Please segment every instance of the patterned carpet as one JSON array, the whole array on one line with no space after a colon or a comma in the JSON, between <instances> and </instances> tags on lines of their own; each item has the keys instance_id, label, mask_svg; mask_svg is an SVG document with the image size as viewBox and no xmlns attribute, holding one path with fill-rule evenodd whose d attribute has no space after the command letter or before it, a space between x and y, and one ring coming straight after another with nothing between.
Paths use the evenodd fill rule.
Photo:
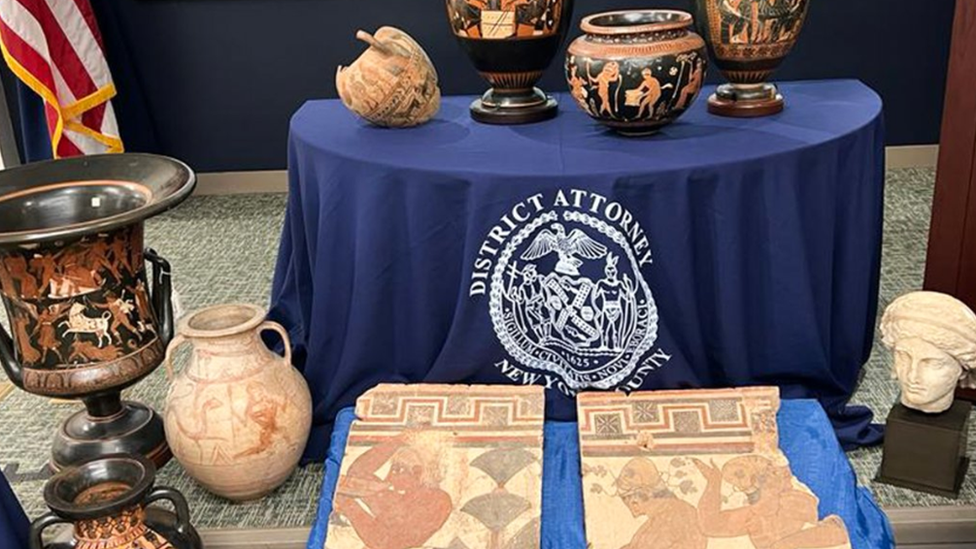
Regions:
<instances>
[{"instance_id":1,"label":"patterned carpet","mask_svg":"<svg viewBox=\"0 0 976 549\"><path fill-rule=\"evenodd\" d=\"M187 310L222 302L267 303L285 204L285 195L195 197L178 209L148 224L147 242L172 262L176 284ZM77 404L46 400L0 386L0 464L30 516L36 516L45 510L41 496L52 431L61 419L77 408ZM881 294L882 307L899 294L921 286L934 177L934 170L911 169L890 171L888 176L884 252ZM314 465L300 470L283 487L263 501L246 504L232 504L215 497L196 486L174 460L160 472L159 483L175 487L188 496L196 525L207 528L250 528L309 526L314 518L323 467ZM968 477L961 497L955 501L872 483L881 459L880 448L859 450L850 454L862 484L869 485L881 504L891 507L957 504L976 504L976 474ZM882 421L898 396L897 383L890 379L890 357L877 344L854 402L869 405ZM165 395L167 380L162 368L127 393L126 397L160 406ZM970 455L976 454L976 436L970 436Z\"/></svg>"}]
</instances>

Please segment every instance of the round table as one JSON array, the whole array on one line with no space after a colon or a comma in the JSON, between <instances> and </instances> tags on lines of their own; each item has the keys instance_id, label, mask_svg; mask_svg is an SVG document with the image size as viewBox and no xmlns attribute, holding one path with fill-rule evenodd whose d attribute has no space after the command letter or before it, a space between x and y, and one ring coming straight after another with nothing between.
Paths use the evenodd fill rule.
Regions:
<instances>
[{"instance_id":1,"label":"round table","mask_svg":"<svg viewBox=\"0 0 976 549\"><path fill-rule=\"evenodd\" d=\"M309 101L292 118L289 145L290 196L273 291L271 317L285 325L291 335L297 364L309 381L315 405L314 430L305 457L323 459L334 414L379 382L538 384L547 388L547 415L552 419L573 419L578 391L778 385L784 397L818 397L847 447L877 442L881 434L867 409L846 405L873 342L880 265L884 172L882 106L878 95L856 80L782 83L789 105L783 114L761 119L728 119L709 115L700 100L677 122L651 138L622 138L591 121L563 94L557 119L528 126L486 126L471 121L466 110L470 97L445 97L438 116L425 126L404 130L380 129L361 122L337 101Z\"/></svg>"}]
</instances>

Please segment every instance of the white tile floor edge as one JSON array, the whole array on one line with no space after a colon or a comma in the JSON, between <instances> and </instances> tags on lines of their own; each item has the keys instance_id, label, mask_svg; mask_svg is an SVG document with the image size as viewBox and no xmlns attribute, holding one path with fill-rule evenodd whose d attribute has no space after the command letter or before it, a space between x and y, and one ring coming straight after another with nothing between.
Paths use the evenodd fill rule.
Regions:
<instances>
[{"instance_id":1,"label":"white tile floor edge","mask_svg":"<svg viewBox=\"0 0 976 549\"><path fill-rule=\"evenodd\" d=\"M898 549L976 549L976 507L960 507L898 508L886 510L895 532ZM310 528L289 528L285 529L213 530L201 530L201 536L207 549L303 549L306 545Z\"/></svg>"}]
</instances>

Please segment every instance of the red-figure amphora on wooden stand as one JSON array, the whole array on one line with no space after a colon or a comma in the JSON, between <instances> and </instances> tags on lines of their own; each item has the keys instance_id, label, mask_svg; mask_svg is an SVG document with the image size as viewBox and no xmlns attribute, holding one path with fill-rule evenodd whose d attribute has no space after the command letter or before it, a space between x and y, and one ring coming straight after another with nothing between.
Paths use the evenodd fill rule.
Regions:
<instances>
[{"instance_id":1,"label":"red-figure amphora on wooden stand","mask_svg":"<svg viewBox=\"0 0 976 549\"><path fill-rule=\"evenodd\" d=\"M196 181L193 172L179 161L151 155L125 154L97 156L46 162L0 171L0 286L13 337L0 328L0 361L10 380L25 391L42 396L82 400L87 408L67 418L55 435L52 464L56 469L108 454L123 453L145 455L161 466L170 458L160 417L146 405L121 400L120 392L149 374L161 363L173 328L169 263L151 250L143 250L143 221L179 203L189 195ZM151 282L145 261L153 265Z\"/></svg>"},{"instance_id":2,"label":"red-figure amphora on wooden stand","mask_svg":"<svg viewBox=\"0 0 976 549\"><path fill-rule=\"evenodd\" d=\"M715 63L730 82L719 87L709 99L709 111L714 114L735 117L754 117L771 115L783 111L785 101L774 84L766 82L794 46L805 21L809 0L695 0L697 9L696 17L700 32L704 37Z\"/></svg>"}]
</instances>

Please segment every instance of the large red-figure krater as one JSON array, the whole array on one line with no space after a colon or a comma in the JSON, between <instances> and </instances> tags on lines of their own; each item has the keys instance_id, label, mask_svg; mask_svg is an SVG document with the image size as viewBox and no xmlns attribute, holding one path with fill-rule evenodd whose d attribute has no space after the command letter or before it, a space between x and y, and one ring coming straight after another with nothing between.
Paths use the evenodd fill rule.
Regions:
<instances>
[{"instance_id":1,"label":"large red-figure krater","mask_svg":"<svg viewBox=\"0 0 976 549\"><path fill-rule=\"evenodd\" d=\"M120 392L150 374L162 361L174 328L169 264L151 250L143 250L143 221L179 203L191 193L196 177L186 165L165 157L125 153L46 162L0 171L0 288L12 335L0 328L0 362L12 382L25 391L41 396L82 400L86 407L66 420L56 432L51 465L60 468L112 453L141 454L162 466L170 457L160 417L146 405L121 400ZM148 275L146 262L152 263L152 280Z\"/></svg>"},{"instance_id":2,"label":"large red-figure krater","mask_svg":"<svg viewBox=\"0 0 976 549\"><path fill-rule=\"evenodd\" d=\"M780 113L784 107L784 98L768 80L794 46L805 21L809 0L695 0L697 8L697 25L717 66L730 82L719 86L708 102L709 112L723 116L740 117L756 117Z\"/></svg>"}]
</instances>

